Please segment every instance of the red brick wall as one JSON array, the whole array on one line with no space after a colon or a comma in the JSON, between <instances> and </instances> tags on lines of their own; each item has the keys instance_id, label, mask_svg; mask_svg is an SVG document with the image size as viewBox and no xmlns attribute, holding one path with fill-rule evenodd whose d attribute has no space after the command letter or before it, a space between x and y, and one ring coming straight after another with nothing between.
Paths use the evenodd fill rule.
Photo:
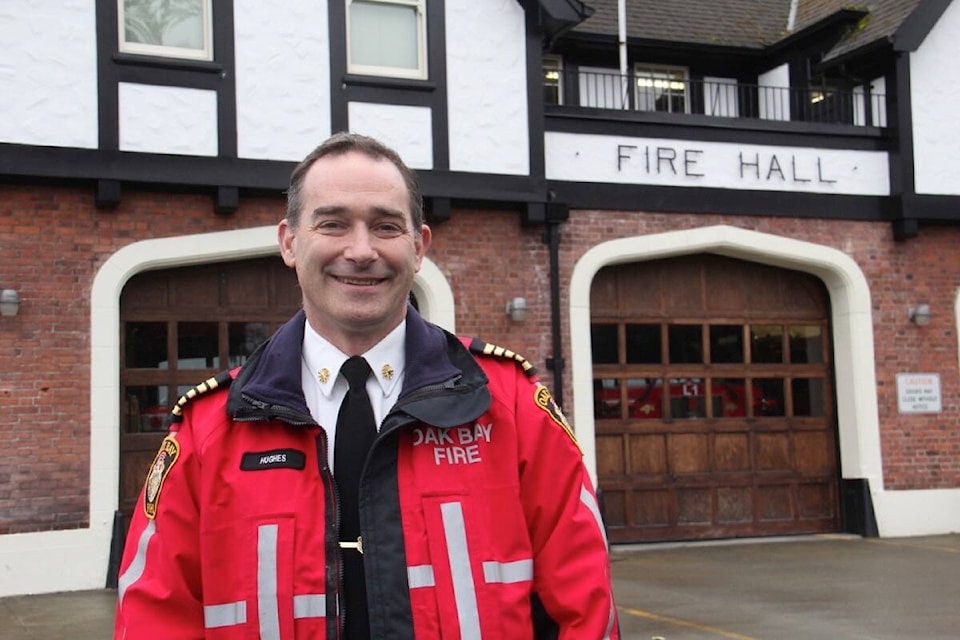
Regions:
<instances>
[{"instance_id":1,"label":"red brick wall","mask_svg":"<svg viewBox=\"0 0 960 640\"><path fill-rule=\"evenodd\" d=\"M523 355L538 368L540 380L552 385L552 375L545 365L546 358L553 356L550 319L549 258L548 246L542 242L543 228L523 228L516 212L467 211L453 211L449 221L433 227L433 242L428 255L440 268L448 279L455 295L457 332L463 335L476 336L484 340L513 350ZM518 296L526 298L529 308L526 319L522 322L511 321L504 310L508 300Z\"/></svg>"},{"instance_id":2,"label":"red brick wall","mask_svg":"<svg viewBox=\"0 0 960 640\"><path fill-rule=\"evenodd\" d=\"M14 318L0 318L0 445L0 534L88 526L90 419L90 292L97 269L117 250L137 240L263 225L276 222L283 214L283 200L247 200L234 216L215 215L212 197L203 195L124 192L122 204L114 211L97 211L92 190L8 185L0 188L0 287L18 289L21 297L20 313Z\"/></svg>"},{"instance_id":3,"label":"red brick wall","mask_svg":"<svg viewBox=\"0 0 960 640\"><path fill-rule=\"evenodd\" d=\"M18 317L0 319L0 440L0 534L87 526L88 508L90 385L90 291L97 269L119 249L138 240L274 224L283 214L283 198L242 198L240 209L229 217L215 214L211 196L125 191L120 207L109 212L95 209L91 189L0 185L0 287L19 289L23 302ZM960 280L960 227L922 228L919 237L904 243L893 242L889 224L733 216L576 211L561 229L561 314L566 370L563 377L566 414L571 415L568 286L575 261L597 243L613 239L723 223L830 246L848 253L865 273L872 293L881 431L886 487L895 489L960 487L960 419L957 336L953 309ZM435 228L429 256L448 278L455 294L458 333L478 336L525 354L540 370L543 381L554 386L544 360L553 356L550 320L549 255L542 228L523 229L518 213L461 209ZM895 375L900 372L932 372L941 374L943 412L928 416L902 416L897 413ZM531 307L525 323L512 323L503 312L507 299L523 295ZM931 304L932 324L921 328L907 322L907 309L920 301Z\"/></svg>"}]
</instances>

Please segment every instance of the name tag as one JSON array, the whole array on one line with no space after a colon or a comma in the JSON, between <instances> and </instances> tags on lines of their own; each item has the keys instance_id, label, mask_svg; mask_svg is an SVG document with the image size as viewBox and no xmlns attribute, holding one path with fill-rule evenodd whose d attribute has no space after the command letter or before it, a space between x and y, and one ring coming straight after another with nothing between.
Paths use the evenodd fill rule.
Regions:
<instances>
[{"instance_id":1,"label":"name tag","mask_svg":"<svg viewBox=\"0 0 960 640\"><path fill-rule=\"evenodd\" d=\"M292 449L280 449L268 451L243 453L240 469L244 471L255 471L282 468L301 470L305 467L306 456L303 452Z\"/></svg>"}]
</instances>

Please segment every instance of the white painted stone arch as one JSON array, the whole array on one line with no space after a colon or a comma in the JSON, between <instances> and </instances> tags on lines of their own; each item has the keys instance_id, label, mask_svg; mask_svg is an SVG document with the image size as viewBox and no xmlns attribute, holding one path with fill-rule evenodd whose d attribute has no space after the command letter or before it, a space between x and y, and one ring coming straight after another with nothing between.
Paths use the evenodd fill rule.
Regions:
<instances>
[{"instance_id":1,"label":"white painted stone arch","mask_svg":"<svg viewBox=\"0 0 960 640\"><path fill-rule=\"evenodd\" d=\"M874 496L883 491L883 481L875 375L872 316L869 286L856 262L841 251L816 244L729 226L712 226L615 240L593 247L576 263L571 279L570 322L574 403L573 424L585 455L585 463L596 482L595 427L593 413L592 358L590 340L590 289L596 273L605 266L706 252L809 273L821 279L828 290L831 302L841 473L844 478L867 478Z\"/></svg>"},{"instance_id":2,"label":"white painted stone arch","mask_svg":"<svg viewBox=\"0 0 960 640\"><path fill-rule=\"evenodd\" d=\"M131 277L143 271L260 257L279 254L275 225L254 228L141 241L127 246L113 254L96 273L91 291L90 484L90 527L86 529L30 533L0 536L0 596L102 588L106 581L114 514L118 505L119 461L119 418L120 294ZM455 327L453 293L446 278L434 262L425 258L413 287L422 315L453 333Z\"/></svg>"}]
</instances>

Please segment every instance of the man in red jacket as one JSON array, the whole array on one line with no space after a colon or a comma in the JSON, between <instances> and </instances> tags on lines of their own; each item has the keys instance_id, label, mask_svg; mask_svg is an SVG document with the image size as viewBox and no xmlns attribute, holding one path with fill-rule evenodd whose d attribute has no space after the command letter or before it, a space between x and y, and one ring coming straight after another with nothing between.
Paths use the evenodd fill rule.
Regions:
<instances>
[{"instance_id":1,"label":"man in red jacket","mask_svg":"<svg viewBox=\"0 0 960 640\"><path fill-rule=\"evenodd\" d=\"M208 639L489 639L560 638L566 640L619 639L605 536L593 488L566 420L528 362L514 353L481 342L458 339L424 320L406 300L431 238L416 177L392 150L363 135L337 134L313 151L292 173L287 215L277 229L283 260L298 273L304 307L238 369L218 375L183 396L174 409L174 421L149 472L130 530L120 572L115 637L119 640ZM365 388L371 435L356 465L341 462L340 440L366 420L337 416L357 387ZM346 382L359 361L361 383Z\"/></svg>"}]
</instances>

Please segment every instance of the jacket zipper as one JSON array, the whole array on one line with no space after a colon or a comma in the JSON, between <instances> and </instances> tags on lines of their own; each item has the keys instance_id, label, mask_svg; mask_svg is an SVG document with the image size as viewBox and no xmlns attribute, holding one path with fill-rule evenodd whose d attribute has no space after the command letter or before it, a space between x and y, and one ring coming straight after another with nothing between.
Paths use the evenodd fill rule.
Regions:
<instances>
[{"instance_id":1,"label":"jacket zipper","mask_svg":"<svg viewBox=\"0 0 960 640\"><path fill-rule=\"evenodd\" d=\"M444 382L426 386L416 390L407 396L401 399L389 412L384 418L383 423L386 424L388 418L404 406L412 402L428 396L451 392L457 394L470 392L472 389L462 387L457 384L463 376L457 376ZM407 422L396 425L399 426Z\"/></svg>"},{"instance_id":2,"label":"jacket zipper","mask_svg":"<svg viewBox=\"0 0 960 640\"><path fill-rule=\"evenodd\" d=\"M246 394L240 394L243 400L257 409L257 412L239 412L233 418L238 421L249 422L266 422L277 419L292 426L319 426L311 416L288 408L282 405L273 405L253 398Z\"/></svg>"}]
</instances>

